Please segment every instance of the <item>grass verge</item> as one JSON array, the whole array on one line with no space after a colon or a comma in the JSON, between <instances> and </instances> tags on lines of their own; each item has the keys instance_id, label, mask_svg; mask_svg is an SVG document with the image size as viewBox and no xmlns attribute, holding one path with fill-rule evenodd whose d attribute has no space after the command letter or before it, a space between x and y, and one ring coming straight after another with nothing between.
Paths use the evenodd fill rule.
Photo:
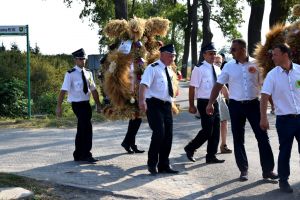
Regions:
<instances>
[{"instance_id":1,"label":"grass verge","mask_svg":"<svg viewBox=\"0 0 300 200\"><path fill-rule=\"evenodd\" d=\"M65 116L61 118L57 118L54 116L48 116L45 115L41 116L32 116L32 118L0 118L0 127L3 128L47 128L45 127L52 128L69 128L76 127L77 125L77 120L75 116L76 115ZM101 122L105 121L105 117L101 114L94 112L92 118L92 122Z\"/></svg>"}]
</instances>

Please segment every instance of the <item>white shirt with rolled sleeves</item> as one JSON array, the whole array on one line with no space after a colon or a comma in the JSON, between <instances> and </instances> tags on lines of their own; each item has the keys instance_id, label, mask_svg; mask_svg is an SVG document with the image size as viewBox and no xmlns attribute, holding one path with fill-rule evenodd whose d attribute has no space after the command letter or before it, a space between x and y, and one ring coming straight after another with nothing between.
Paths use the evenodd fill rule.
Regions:
<instances>
[{"instance_id":1,"label":"white shirt with rolled sleeves","mask_svg":"<svg viewBox=\"0 0 300 200\"><path fill-rule=\"evenodd\" d=\"M259 91L261 84L260 80L261 80L260 76L259 71L255 63L255 59L249 58L248 61L242 64L235 60L234 59L225 64L220 75L218 77L217 82L221 84L228 84L229 88L229 99L233 99L237 101L252 100L259 97Z\"/></svg>"},{"instance_id":2,"label":"white shirt with rolled sleeves","mask_svg":"<svg viewBox=\"0 0 300 200\"><path fill-rule=\"evenodd\" d=\"M143 84L147 86L147 89L145 93L145 98L150 98L154 97L163 101L167 101L172 102L173 98L169 96L168 87L168 83L166 74L165 69L166 66L160 60L157 61L147 66L142 76L142 79L140 84ZM173 70L168 68L168 72L170 76L171 80L175 77L174 76Z\"/></svg>"},{"instance_id":3,"label":"white shirt with rolled sleeves","mask_svg":"<svg viewBox=\"0 0 300 200\"><path fill-rule=\"evenodd\" d=\"M278 66L271 70L267 75L263 85L261 93L272 95L273 103L274 101L275 111L276 115L299 114L300 114L300 65L293 63L292 65L292 69L287 73L282 67Z\"/></svg>"},{"instance_id":4,"label":"white shirt with rolled sleeves","mask_svg":"<svg viewBox=\"0 0 300 200\"><path fill-rule=\"evenodd\" d=\"M203 61L202 64L203 65L195 66L192 72L190 83L190 86L192 86L196 88L195 96L196 98L209 99L210 97L211 91L215 83L213 72L212 65L205 61ZM214 66L217 78L221 72L219 67Z\"/></svg>"},{"instance_id":5,"label":"white shirt with rolled sleeves","mask_svg":"<svg viewBox=\"0 0 300 200\"><path fill-rule=\"evenodd\" d=\"M67 91L68 92L68 96L67 101L69 102L73 102L88 101L90 98L90 91L92 91L96 89L95 83L94 82L92 73L84 68L82 70L80 67L76 66L73 69L68 71L65 75L61 90ZM88 92L85 94L83 91L83 84L82 75L81 71L83 70L85 77L87 81L88 88Z\"/></svg>"}]
</instances>

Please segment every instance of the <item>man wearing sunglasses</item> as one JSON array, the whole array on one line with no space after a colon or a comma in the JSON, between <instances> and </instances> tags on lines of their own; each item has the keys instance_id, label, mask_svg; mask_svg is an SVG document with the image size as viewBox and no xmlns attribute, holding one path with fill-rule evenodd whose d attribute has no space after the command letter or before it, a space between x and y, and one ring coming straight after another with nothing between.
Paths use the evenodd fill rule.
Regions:
<instances>
[{"instance_id":1,"label":"man wearing sunglasses","mask_svg":"<svg viewBox=\"0 0 300 200\"><path fill-rule=\"evenodd\" d=\"M247 118L254 133L258 143L259 152L263 178L268 179L277 179L278 175L273 172L274 166L274 159L268 136L267 131L260 129L260 103L258 98L259 94L260 79L259 78L259 72L253 59L249 58L247 54L247 50L246 42L242 39L236 39L232 41L231 49L231 53L234 59L226 63L217 81L212 90L209 102L206 109L207 114L212 115L215 108L213 104L216 100L224 84L228 83L229 87L229 108L234 145L234 152L237 165L241 173L240 176L240 181L248 181L248 162L244 144L245 142L245 128L246 120Z\"/></svg>"},{"instance_id":2,"label":"man wearing sunglasses","mask_svg":"<svg viewBox=\"0 0 300 200\"><path fill-rule=\"evenodd\" d=\"M91 163L94 163L99 160L92 157L92 153L90 152L92 148L92 123L91 125L92 110L89 102L91 93L93 97L97 106L97 112L100 112L100 104L99 97L93 78L92 73L84 67L85 65L85 53L82 48L72 53L74 58L75 66L65 74L64 80L58 99L57 107L56 111L57 117L61 117L62 113L62 104L65 94L68 93L68 102L71 102L73 111L76 116L78 120L77 125L77 131L75 141L75 150L73 153L74 161L83 161Z\"/></svg>"}]
</instances>

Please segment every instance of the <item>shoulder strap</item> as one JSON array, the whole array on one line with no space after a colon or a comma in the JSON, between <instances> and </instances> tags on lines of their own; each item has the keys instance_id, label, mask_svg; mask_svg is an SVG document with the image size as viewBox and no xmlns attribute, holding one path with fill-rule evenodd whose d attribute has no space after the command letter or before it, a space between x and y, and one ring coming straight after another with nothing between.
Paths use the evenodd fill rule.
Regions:
<instances>
[{"instance_id":1,"label":"shoulder strap","mask_svg":"<svg viewBox=\"0 0 300 200\"><path fill-rule=\"evenodd\" d=\"M73 72L77 69L73 68L69 70L68 69L68 73L72 73Z\"/></svg>"},{"instance_id":2,"label":"shoulder strap","mask_svg":"<svg viewBox=\"0 0 300 200\"><path fill-rule=\"evenodd\" d=\"M160 65L156 62L150 65L153 67L154 67L158 65Z\"/></svg>"}]
</instances>

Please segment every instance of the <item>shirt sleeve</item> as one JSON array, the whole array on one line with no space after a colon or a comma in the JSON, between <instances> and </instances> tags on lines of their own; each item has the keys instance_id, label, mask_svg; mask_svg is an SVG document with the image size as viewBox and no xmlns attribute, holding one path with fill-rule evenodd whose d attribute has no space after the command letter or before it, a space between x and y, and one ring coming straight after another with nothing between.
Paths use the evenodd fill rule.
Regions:
<instances>
[{"instance_id":1,"label":"shirt sleeve","mask_svg":"<svg viewBox=\"0 0 300 200\"><path fill-rule=\"evenodd\" d=\"M153 81L154 77L154 67L152 67L148 66L145 70L142 76L142 80L141 80L140 84L144 84L148 87L150 87Z\"/></svg>"},{"instance_id":2,"label":"shirt sleeve","mask_svg":"<svg viewBox=\"0 0 300 200\"><path fill-rule=\"evenodd\" d=\"M89 72L89 86L91 91L97 90L96 89L96 85L93 78L92 72Z\"/></svg>"},{"instance_id":3,"label":"shirt sleeve","mask_svg":"<svg viewBox=\"0 0 300 200\"><path fill-rule=\"evenodd\" d=\"M64 81L62 85L61 90L68 91L70 91L71 85L71 78L70 73L66 73L64 79Z\"/></svg>"},{"instance_id":4,"label":"shirt sleeve","mask_svg":"<svg viewBox=\"0 0 300 200\"><path fill-rule=\"evenodd\" d=\"M201 75L201 69L200 71L199 67L194 67L194 68L192 72L190 82L190 86L196 87L197 89L200 85L202 76Z\"/></svg>"},{"instance_id":5,"label":"shirt sleeve","mask_svg":"<svg viewBox=\"0 0 300 200\"><path fill-rule=\"evenodd\" d=\"M224 67L221 72L221 73L217 78L217 82L221 84L227 84L229 80L228 65L228 64L227 62L224 66Z\"/></svg>"},{"instance_id":6,"label":"shirt sleeve","mask_svg":"<svg viewBox=\"0 0 300 200\"><path fill-rule=\"evenodd\" d=\"M273 91L273 87L274 87L273 81L272 74L268 73L267 76L264 81L261 92L262 93L270 95L272 95Z\"/></svg>"}]
</instances>

